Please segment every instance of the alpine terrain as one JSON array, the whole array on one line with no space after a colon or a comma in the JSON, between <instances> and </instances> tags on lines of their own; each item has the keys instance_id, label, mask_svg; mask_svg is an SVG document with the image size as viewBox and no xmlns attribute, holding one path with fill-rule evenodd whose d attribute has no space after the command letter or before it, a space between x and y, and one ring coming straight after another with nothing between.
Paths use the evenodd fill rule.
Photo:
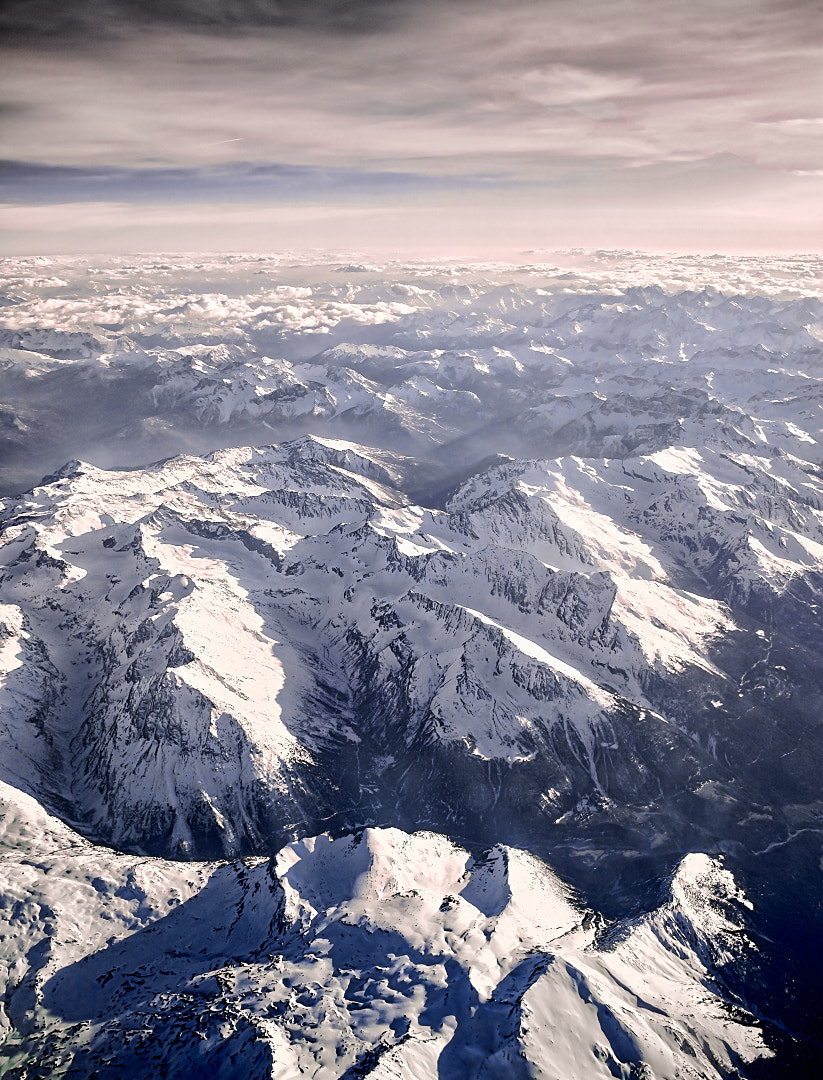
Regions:
<instances>
[{"instance_id":1,"label":"alpine terrain","mask_svg":"<svg viewBox=\"0 0 823 1080\"><path fill-rule=\"evenodd\" d=\"M514 267L504 264L315 262L295 256L5 259L0 303L0 976L0 1075L22 1079L64 1077L484 1080L680 1080L818 1076L823 1068L823 435L823 262L818 258L736 259L570 251Z\"/></svg>"}]
</instances>

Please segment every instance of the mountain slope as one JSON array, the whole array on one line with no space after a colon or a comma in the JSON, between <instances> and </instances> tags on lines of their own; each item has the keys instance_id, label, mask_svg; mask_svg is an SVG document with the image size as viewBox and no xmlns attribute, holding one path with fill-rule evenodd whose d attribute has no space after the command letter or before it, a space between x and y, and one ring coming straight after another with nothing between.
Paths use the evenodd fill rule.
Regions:
<instances>
[{"instance_id":1,"label":"mountain slope","mask_svg":"<svg viewBox=\"0 0 823 1080\"><path fill-rule=\"evenodd\" d=\"M605 943L597 944L597 923L544 864L524 852L496 846L473 856L441 835L370 829L346 839L307 838L286 847L274 859L226 864L174 863L103 852L76 838L24 796L3 785L2 890L16 913L3 938L2 959L8 989L0 1018L16 1029L0 1052L6 1075L32 1059L37 1065L19 1075L130 1077L207 1075L288 1078L310 1074L321 1078L422 1076L591 1078L635 1075L668 1080L726 1077L733 1066L768 1053L757 1028L742 1011L734 1018L717 993L717 980L746 944L741 932L742 897L723 865L704 856L689 856L675 873L662 906L639 921L611 926Z\"/></svg>"}]
</instances>

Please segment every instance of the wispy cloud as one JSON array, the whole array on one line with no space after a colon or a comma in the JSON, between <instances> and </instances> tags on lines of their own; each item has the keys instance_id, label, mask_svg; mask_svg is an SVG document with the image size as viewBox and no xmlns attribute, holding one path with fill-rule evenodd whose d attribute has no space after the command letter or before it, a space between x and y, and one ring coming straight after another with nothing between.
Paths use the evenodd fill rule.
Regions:
<instances>
[{"instance_id":1,"label":"wispy cloud","mask_svg":"<svg viewBox=\"0 0 823 1080\"><path fill-rule=\"evenodd\" d=\"M17 110L6 119L6 156L64 164L156 162L171 165L227 160L242 139L244 157L267 161L397 168L420 159L463 171L460 160L475 156L528 162L557 153L634 160L665 160L730 152L771 168L814 168L820 164L819 132L783 123L806 119L815 86L823 94L823 53L814 33L817 21L813 5L757 0L682 5L666 0L613 3L518 0L514 3L372 4L254 2L84 5L77 0L64 13L72 22L64 49L44 50L39 40L5 54L6 101ZM29 34L50 25L37 2L16 5L29 13ZM352 25L373 31L340 35L344 11L354 12ZM90 50L85 33L108 38ZM88 29L91 10L104 16Z\"/></svg>"},{"instance_id":2,"label":"wispy cloud","mask_svg":"<svg viewBox=\"0 0 823 1080\"><path fill-rule=\"evenodd\" d=\"M823 94L823 48L818 5L812 0L693 0L513 0L506 4L475 0L373 0L358 5L335 0L238 0L231 4L190 0L69 0L58 8L51 0L19 0L6 6L2 65L5 155L13 160L78 170L127 170L91 177L64 173L69 198L84 185L104 199L136 199L141 182L147 193L190 176L192 198L214 197L219 179L225 198L286 197L290 184L321 197L395 188L398 200L434 194L437 176L463 183L469 199L485 175L521 183L526 202L534 185L546 185L546 198L561 199L563 187L601 193L607 209L615 187L636 186L636 200L677 213L678 186L665 181L656 193L640 178L651 170L691 163L715 175L723 190L732 160L744 203L761 187L780 200L774 177L785 179L787 200L798 177L816 185L823 162L823 139L816 119ZM54 172L33 185L32 193L60 180ZM709 185L701 185L707 210L714 208Z\"/></svg>"},{"instance_id":3,"label":"wispy cloud","mask_svg":"<svg viewBox=\"0 0 823 1080\"><path fill-rule=\"evenodd\" d=\"M103 202L162 203L197 203L221 201L280 202L303 203L330 199L378 199L416 193L510 185L506 177L490 174L428 175L410 172L367 171L363 169L238 162L215 165L170 168L166 167L62 166L0 160L0 203L24 205L55 205L61 203Z\"/></svg>"},{"instance_id":4,"label":"wispy cloud","mask_svg":"<svg viewBox=\"0 0 823 1080\"><path fill-rule=\"evenodd\" d=\"M426 0L301 0L145 0L62 0L58 5L51 0L5 0L0 16L0 31L16 40L45 46L57 42L63 48L68 43L84 44L133 37L148 31L181 28L190 31L226 33L266 29L306 29L327 35L369 33L395 26L405 18L408 11Z\"/></svg>"}]
</instances>

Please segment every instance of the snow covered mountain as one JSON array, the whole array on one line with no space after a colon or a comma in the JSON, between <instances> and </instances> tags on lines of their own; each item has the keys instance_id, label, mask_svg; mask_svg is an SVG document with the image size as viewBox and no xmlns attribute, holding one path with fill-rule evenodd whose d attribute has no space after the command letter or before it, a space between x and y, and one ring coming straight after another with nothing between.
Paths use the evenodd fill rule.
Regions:
<instances>
[{"instance_id":1,"label":"snow covered mountain","mask_svg":"<svg viewBox=\"0 0 823 1080\"><path fill-rule=\"evenodd\" d=\"M726 264L569 255L566 267L354 267L242 258L197 264L8 260L3 361L5 497L0 515L0 771L7 811L2 957L8 968L6 1060L14 1075L153 1075L163 1059L175 1075L374 1076L800 1076L818 1052L819 978L807 960L823 941L820 903L823 487L820 455L821 267L812 260ZM19 495L39 462L51 475Z\"/></svg>"},{"instance_id":2,"label":"snow covered mountain","mask_svg":"<svg viewBox=\"0 0 823 1080\"><path fill-rule=\"evenodd\" d=\"M733 1067L769 1053L750 1017L728 1013L716 981L747 945L737 916L743 898L719 860L689 855L671 878L664 903L640 919L604 928L537 858L499 844L474 857L442 835L371 829L346 839L306 838L288 845L273 858L223 864L179 863L114 854L87 844L23 795L3 785L2 891L16 913L1 954L6 984L4 1066L13 1076L99 1076L318 1077L548 1077L565 1080L621 1076L680 1078L728 1076Z\"/></svg>"},{"instance_id":3,"label":"snow covered mountain","mask_svg":"<svg viewBox=\"0 0 823 1080\"><path fill-rule=\"evenodd\" d=\"M705 842L734 839L754 847L781 834L748 813L763 789L758 752L793 746L809 719L786 702L779 733L749 715L763 688L752 672L776 651L795 668L809 663L810 642L785 644L774 620L801 625L818 590L816 559L823 549L818 482L787 457L763 491L755 457L675 449L619 462L572 459L499 465L464 482L443 511L402 503L388 458L342 442L306 437L278 448L227 450L114 474L76 463L4 513L3 577L8 741L16 750L4 760L5 779L40 795L92 835L116 845L171 855L237 854L269 849L296 835L372 823L426 824L480 839L524 840L582 812L618 821L664 798L696 828L707 800L714 804ZM786 766L784 801L799 802L804 769ZM774 665L767 678L776 691L791 678L787 664ZM739 745L741 697L748 720L745 747Z\"/></svg>"},{"instance_id":4,"label":"snow covered mountain","mask_svg":"<svg viewBox=\"0 0 823 1080\"><path fill-rule=\"evenodd\" d=\"M507 267L308 265L295 258L239 257L214 261L6 260L0 338L1 491L16 494L70 458L128 467L183 451L208 452L220 446L262 445L313 432L412 455L425 468L417 493L430 492L437 475L447 484L491 452L526 458L566 455L627 457L677 444L794 451L800 441L804 458L819 462L820 346L823 323L820 260L668 260L626 255L621 259L596 258L590 267L551 264Z\"/></svg>"}]
</instances>

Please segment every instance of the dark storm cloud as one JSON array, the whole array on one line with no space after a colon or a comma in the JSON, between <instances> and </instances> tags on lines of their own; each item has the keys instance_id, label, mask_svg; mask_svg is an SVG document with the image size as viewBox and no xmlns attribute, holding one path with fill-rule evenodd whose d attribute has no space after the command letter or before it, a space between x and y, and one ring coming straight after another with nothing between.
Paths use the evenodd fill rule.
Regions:
<instances>
[{"instance_id":1,"label":"dark storm cloud","mask_svg":"<svg viewBox=\"0 0 823 1080\"><path fill-rule=\"evenodd\" d=\"M240 33L263 28L297 28L322 33L370 33L395 27L407 17L410 10L426 0L95 0L5 0L0 7L0 33L7 45L20 44L65 47L70 44L86 45L93 41L116 40L142 32L162 29Z\"/></svg>"}]
</instances>

